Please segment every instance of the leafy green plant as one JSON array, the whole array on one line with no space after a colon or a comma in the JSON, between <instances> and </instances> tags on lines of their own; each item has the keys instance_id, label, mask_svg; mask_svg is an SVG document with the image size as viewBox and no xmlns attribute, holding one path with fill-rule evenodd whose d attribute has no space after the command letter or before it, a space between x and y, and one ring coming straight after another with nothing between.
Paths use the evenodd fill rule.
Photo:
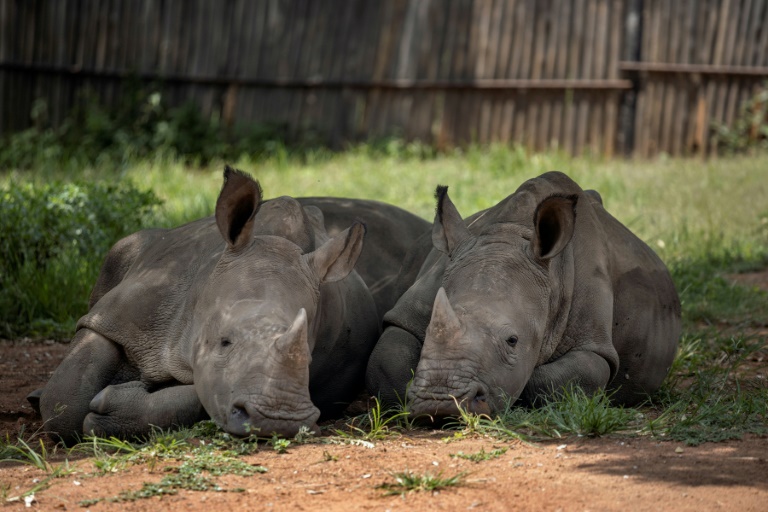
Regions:
<instances>
[{"instance_id":1,"label":"leafy green plant","mask_svg":"<svg viewBox=\"0 0 768 512\"><path fill-rule=\"evenodd\" d=\"M459 458L469 460L478 463L482 461L492 460L501 456L509 450L506 446L501 448L494 449L489 452L486 452L483 447L479 452L474 453L466 454L460 451L455 454L449 455L454 458Z\"/></svg>"},{"instance_id":2,"label":"leafy green plant","mask_svg":"<svg viewBox=\"0 0 768 512\"><path fill-rule=\"evenodd\" d=\"M138 190L128 182L115 185L103 183L68 183L56 182L41 184L12 182L0 189L0 231L4 234L0 241L0 314L0 335L10 337L33 333L46 334L71 332L75 320L87 310L89 291L97 276L101 261L111 245L120 238L143 227L160 201L152 192Z\"/></svg>"},{"instance_id":3,"label":"leafy green plant","mask_svg":"<svg viewBox=\"0 0 768 512\"><path fill-rule=\"evenodd\" d=\"M415 416L411 410L411 404L409 398L409 391L413 383L413 370L411 370L412 376L410 380L406 384L404 396L400 397L398 392L397 397L398 404L393 412L396 416L396 420L399 427L405 430L412 430L415 426Z\"/></svg>"},{"instance_id":4,"label":"leafy green plant","mask_svg":"<svg viewBox=\"0 0 768 512\"><path fill-rule=\"evenodd\" d=\"M540 405L532 409L514 406L510 401L502 412L494 419L492 426L500 433L508 436L513 434L517 439L523 439L527 436L550 438L558 438L568 435L591 436L599 436L628 430L635 424L639 414L638 409L613 406L610 401L610 394L601 390L592 395L586 394L583 389L574 386L563 389L560 393L548 398Z\"/></svg>"},{"instance_id":5,"label":"leafy green plant","mask_svg":"<svg viewBox=\"0 0 768 512\"><path fill-rule=\"evenodd\" d=\"M460 415L456 419L448 422L445 426L446 428L461 429L463 434L482 433L486 432L488 428L494 425L494 420L489 416L485 414L479 414L471 412L466 408L461 405L455 397L452 398L456 404Z\"/></svg>"},{"instance_id":6,"label":"leafy green plant","mask_svg":"<svg viewBox=\"0 0 768 512\"><path fill-rule=\"evenodd\" d=\"M562 434L574 434L586 436L600 436L626 429L637 413L633 410L622 407L611 406L610 394L602 390L592 395L588 395L584 390L578 387L565 388L559 397L548 400L541 409L542 416L553 431Z\"/></svg>"},{"instance_id":7,"label":"leafy green plant","mask_svg":"<svg viewBox=\"0 0 768 512\"><path fill-rule=\"evenodd\" d=\"M741 152L752 149L768 149L768 82L766 82L760 90L751 98L742 104L739 115L731 126L716 123L713 128L715 133L714 139L717 145L729 152Z\"/></svg>"},{"instance_id":8,"label":"leafy green plant","mask_svg":"<svg viewBox=\"0 0 768 512\"><path fill-rule=\"evenodd\" d=\"M386 482L376 487L384 490L386 495L404 495L411 492L433 492L460 485L466 473L460 473L450 477L443 477L442 472L434 475L430 473L418 474L408 470L390 474L394 478L394 482Z\"/></svg>"},{"instance_id":9,"label":"leafy green plant","mask_svg":"<svg viewBox=\"0 0 768 512\"><path fill-rule=\"evenodd\" d=\"M303 424L299 429L293 440L298 444L302 444L312 442L315 438L315 432L308 427Z\"/></svg>"},{"instance_id":10,"label":"leafy green plant","mask_svg":"<svg viewBox=\"0 0 768 512\"><path fill-rule=\"evenodd\" d=\"M91 90L84 90L80 95L78 104L64 121L55 126L50 125L46 101L39 100L34 103L31 114L34 126L21 132L8 135L0 140L0 168L23 169L61 165L73 170L91 165L106 167L119 167L138 159L158 154L172 155L194 165L204 165L215 159L235 159L244 154L257 158L286 152L287 130L285 125L274 123L227 127L216 117L205 118L198 107L190 102L177 107L170 107L165 98L162 83L143 86L136 80L128 80L122 86L121 102L117 108L108 108ZM322 142L316 138L313 142L303 134L298 136L295 146L299 150L312 148Z\"/></svg>"},{"instance_id":11,"label":"leafy green plant","mask_svg":"<svg viewBox=\"0 0 768 512\"><path fill-rule=\"evenodd\" d=\"M286 454L291 443L291 441L287 439L278 437L275 433L269 442L272 446L274 451L280 454Z\"/></svg>"},{"instance_id":12,"label":"leafy green plant","mask_svg":"<svg viewBox=\"0 0 768 512\"><path fill-rule=\"evenodd\" d=\"M141 446L114 438L107 439L92 437L76 448L87 452L91 450L97 460L103 461L100 470L108 463L108 471L117 471L129 464L144 463L149 465L150 469L160 462L181 464L165 466L166 476L156 483L145 483L138 491L125 491L113 497L82 501L81 505L85 506L107 500L111 502L132 501L157 496L177 493L179 489L198 491L238 492L242 489L226 489L217 482L215 477L230 474L248 476L268 472L264 466L249 464L237 457L257 450L257 443L252 440L235 439L218 429L213 422L202 422L191 428L168 432L157 429Z\"/></svg>"},{"instance_id":13,"label":"leafy green plant","mask_svg":"<svg viewBox=\"0 0 768 512\"><path fill-rule=\"evenodd\" d=\"M355 418L348 424L349 432L336 430L337 435L345 436L354 435L368 441L383 439L395 433L391 430L390 425L395 425L400 418L406 417L409 413L405 411L396 412L383 410L381 403L378 398L374 398L374 404L365 415ZM357 420L360 426L354 425Z\"/></svg>"}]
</instances>

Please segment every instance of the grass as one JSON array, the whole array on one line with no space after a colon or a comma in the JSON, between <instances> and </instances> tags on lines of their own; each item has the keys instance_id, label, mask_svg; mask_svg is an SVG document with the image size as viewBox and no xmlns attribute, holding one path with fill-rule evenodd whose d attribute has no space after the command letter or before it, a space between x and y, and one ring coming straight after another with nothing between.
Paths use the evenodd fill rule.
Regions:
<instances>
[{"instance_id":1,"label":"grass","mask_svg":"<svg viewBox=\"0 0 768 512\"><path fill-rule=\"evenodd\" d=\"M659 158L651 161L602 160L588 157L572 158L560 153L529 154L520 148L498 145L487 148L474 147L437 155L394 140L389 146L360 145L338 154L319 149L298 154L282 151L257 160L243 158L231 164L249 172L261 181L266 197L322 195L363 197L394 203L431 221L434 209L433 190L438 183L450 186L450 195L463 216L493 205L514 191L524 180L554 169L565 171L585 188L593 188L601 192L607 209L655 249L668 264L679 290L688 324L734 322L768 324L768 293L733 285L724 275L768 266L768 154L713 160ZM24 171L10 169L0 173L0 187L13 181L42 183L57 180L108 180L129 181L140 190L152 190L163 202L147 225L173 226L211 214L221 185L224 162L214 162L203 168L191 167L182 161L161 154L138 160L129 160L112 171L91 166L65 172L52 165ZM56 289L79 290L72 299L56 294L55 306L79 299L92 283L80 282L86 274L75 260L50 268L58 277L72 273L67 285ZM52 279L28 279L23 286L30 298L29 309L51 295L41 288ZM71 325L84 311L79 310L68 323L56 317L56 324ZM90 259L97 266L104 254L94 254Z\"/></svg>"},{"instance_id":2,"label":"grass","mask_svg":"<svg viewBox=\"0 0 768 512\"><path fill-rule=\"evenodd\" d=\"M404 470L406 471L393 473L394 482L385 482L377 487L383 489L385 495L404 495L413 492L435 492L444 489L461 485L465 473L460 473L450 477L444 477L441 472L436 474L426 473L422 474L418 474L408 470Z\"/></svg>"},{"instance_id":3,"label":"grass","mask_svg":"<svg viewBox=\"0 0 768 512\"><path fill-rule=\"evenodd\" d=\"M218 483L217 477L228 475L250 476L267 472L267 468L260 465L251 465L242 460L239 456L255 452L259 448L252 439L234 439L208 420L188 429L168 432L157 429L144 443L133 443L113 438L108 439L92 437L74 449L92 456L95 467L100 474L119 471L130 465L144 464L152 471L160 464L165 475L159 482L145 482L139 490L122 492L115 496L92 499L81 502L81 506L87 506L103 501L118 502L131 501L176 493L181 489L195 491L242 492L237 488L227 489Z\"/></svg>"},{"instance_id":4,"label":"grass","mask_svg":"<svg viewBox=\"0 0 768 512\"><path fill-rule=\"evenodd\" d=\"M369 408L368 412L360 416L353 418L347 425L348 431L336 430L336 434L342 437L356 437L368 441L380 440L398 434L390 427L397 426L401 426L401 420L407 420L410 413L406 410L394 411L384 410L381 403L378 398L374 398L374 405Z\"/></svg>"},{"instance_id":5,"label":"grass","mask_svg":"<svg viewBox=\"0 0 768 512\"><path fill-rule=\"evenodd\" d=\"M503 456L508 450L508 447L496 448L487 453L482 447L479 452L467 454L460 451L456 454L452 454L451 457L463 459L478 463L484 461L490 460Z\"/></svg>"},{"instance_id":6,"label":"grass","mask_svg":"<svg viewBox=\"0 0 768 512\"><path fill-rule=\"evenodd\" d=\"M318 149L297 154L279 150L257 160L242 158L233 164L260 179L267 197L322 195L363 197L397 204L431 221L434 210L433 190L438 183L450 186L450 195L463 216L493 205L514 191L524 180L554 169L565 171L582 186L600 191L607 209L661 255L673 275L683 306L684 330L681 349L663 389L647 405L632 409L613 408L604 395L586 396L575 391L534 411L511 408L496 418L462 415L454 426L457 437L478 434L510 439L622 433L649 434L693 444L766 431L766 386L735 371L749 355L765 347L765 338L748 335L768 324L768 293L732 283L727 275L768 267L768 155L760 154L712 160L659 158L647 161L571 158L559 153L530 154L520 148L503 146L475 147L438 154L422 146L393 140L381 145L363 144L338 154ZM26 171L7 169L0 172L0 187L13 181L39 183L63 180L131 181L139 190L152 190L162 201L147 224L171 227L212 213L221 185L223 162L214 162L202 168L188 165L181 160L161 154L104 169L90 164L79 168L48 163ZM155 448L110 445L112 439L91 443L92 453L105 473L138 461L161 463L178 450L189 450L185 438L165 433L165 440L150 441ZM61 261L47 270L65 278L66 285L50 291L49 280L31 276L23 283L30 310L47 300L63 308L68 299L82 301L92 283L83 281L82 261ZM399 411L383 411L377 401L366 415L351 420L345 441L364 445L413 427L406 402ZM4 457L44 467L46 459L37 446L7 443L0 447ZM234 456L251 451L253 443L233 443L212 432L200 433L207 442ZM68 320L59 317L36 320L72 326L82 310ZM85 259L98 266L104 254L94 254ZM272 444L276 451L288 449L288 445Z\"/></svg>"}]
</instances>

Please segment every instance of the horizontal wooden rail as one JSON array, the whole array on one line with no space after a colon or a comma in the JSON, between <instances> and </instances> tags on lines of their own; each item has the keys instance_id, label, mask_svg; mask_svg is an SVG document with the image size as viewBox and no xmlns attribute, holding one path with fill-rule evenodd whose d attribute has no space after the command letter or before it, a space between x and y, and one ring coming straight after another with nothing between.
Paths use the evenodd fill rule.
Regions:
<instances>
[{"instance_id":1,"label":"horizontal wooden rail","mask_svg":"<svg viewBox=\"0 0 768 512\"><path fill-rule=\"evenodd\" d=\"M307 89L342 89L346 88L359 89L446 90L453 89L476 90L566 90L570 89L589 90L621 90L630 89L634 86L630 80L620 79L501 79L447 80L421 80L399 79L369 80L324 79L320 77L304 79L272 79L208 76L190 76L184 75L141 72L134 72L126 70L94 70L84 69L74 66L58 66L32 63L0 62L0 69L23 72L53 74L66 74L74 76L93 78L120 79L134 77L144 80L156 80L169 83L185 83L215 85L230 85L272 88Z\"/></svg>"},{"instance_id":2,"label":"horizontal wooden rail","mask_svg":"<svg viewBox=\"0 0 768 512\"><path fill-rule=\"evenodd\" d=\"M711 75L746 76L763 77L768 78L768 67L733 66L727 65L690 64L674 63L632 61L619 61L619 68L623 71L658 73L706 74Z\"/></svg>"}]
</instances>

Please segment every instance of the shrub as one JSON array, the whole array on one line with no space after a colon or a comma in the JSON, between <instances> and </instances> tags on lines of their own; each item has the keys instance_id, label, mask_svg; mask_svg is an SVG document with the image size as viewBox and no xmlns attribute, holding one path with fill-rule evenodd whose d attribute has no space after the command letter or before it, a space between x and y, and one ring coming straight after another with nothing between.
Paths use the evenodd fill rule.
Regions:
<instances>
[{"instance_id":1,"label":"shrub","mask_svg":"<svg viewBox=\"0 0 768 512\"><path fill-rule=\"evenodd\" d=\"M754 96L742 104L739 115L731 126L715 124L714 128L716 144L727 152L735 153L747 151L754 149L768 149L768 81L757 91Z\"/></svg>"},{"instance_id":2,"label":"shrub","mask_svg":"<svg viewBox=\"0 0 768 512\"><path fill-rule=\"evenodd\" d=\"M95 280L104 256L112 244L122 237L143 227L160 201L152 192L140 191L130 184L80 183L54 183L41 185L12 183L0 190L0 230L3 234L0 244L0 319L0 335L38 334L43 335L62 334L71 329L78 316L86 312L89 289Z\"/></svg>"},{"instance_id":3,"label":"shrub","mask_svg":"<svg viewBox=\"0 0 768 512\"><path fill-rule=\"evenodd\" d=\"M34 102L30 116L34 126L18 133L8 134L0 139L0 168L15 169L29 169L49 166L76 170L89 166L111 167L124 165L129 162L158 153L178 157L188 163L204 165L214 159L236 160L243 155L258 158L271 156L284 149L287 136L286 126L271 123L226 127L217 116L207 119L192 102L174 107L169 105L162 93L161 83L143 86L133 79L124 84L119 105L113 108L105 105L92 91L84 90L80 95L78 103L60 124L52 126L48 119L48 107L45 100L39 99Z\"/></svg>"}]
</instances>

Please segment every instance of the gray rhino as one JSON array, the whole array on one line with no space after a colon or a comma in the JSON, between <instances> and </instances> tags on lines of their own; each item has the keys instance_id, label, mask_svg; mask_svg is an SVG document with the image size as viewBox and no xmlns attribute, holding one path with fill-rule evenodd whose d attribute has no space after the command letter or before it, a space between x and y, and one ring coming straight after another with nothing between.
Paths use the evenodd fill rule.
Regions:
<instances>
[{"instance_id":1,"label":"gray rhino","mask_svg":"<svg viewBox=\"0 0 768 512\"><path fill-rule=\"evenodd\" d=\"M177 228L143 230L118 242L109 252L93 290L88 313L79 320L71 351L39 395L39 405L47 430L68 443L89 432L104 436L135 436L147 434L152 427L186 426L210 416L227 431L240 436L250 433L295 435L303 425L314 430L319 417L337 415L362 389L365 365L381 328L375 298L354 267L363 250L364 222L349 220L359 215L383 235L370 237L369 257L360 267L377 291L380 309L392 307L394 278L408 245L429 223L393 206L375 202L316 198L299 201L285 196L264 202L259 184L244 173L227 167L214 215ZM330 238L324 227L326 221L337 234ZM340 221L352 226L337 232ZM401 234L396 240L388 237L393 231Z\"/></svg>"},{"instance_id":2,"label":"gray rhino","mask_svg":"<svg viewBox=\"0 0 768 512\"><path fill-rule=\"evenodd\" d=\"M514 194L464 222L447 194L447 187L438 187L436 216L432 232L433 249L421 268L418 278L384 318L385 329L369 361L366 378L369 391L389 403L406 396L406 384L414 378L407 394L414 414L441 417L457 415L459 407L481 414L498 413L509 399L531 405L573 383L590 392L607 387L616 403L633 405L661 386L675 355L681 328L679 300L668 270L655 253L604 209L598 192L584 191L564 173L550 172L524 183Z\"/></svg>"}]
</instances>

